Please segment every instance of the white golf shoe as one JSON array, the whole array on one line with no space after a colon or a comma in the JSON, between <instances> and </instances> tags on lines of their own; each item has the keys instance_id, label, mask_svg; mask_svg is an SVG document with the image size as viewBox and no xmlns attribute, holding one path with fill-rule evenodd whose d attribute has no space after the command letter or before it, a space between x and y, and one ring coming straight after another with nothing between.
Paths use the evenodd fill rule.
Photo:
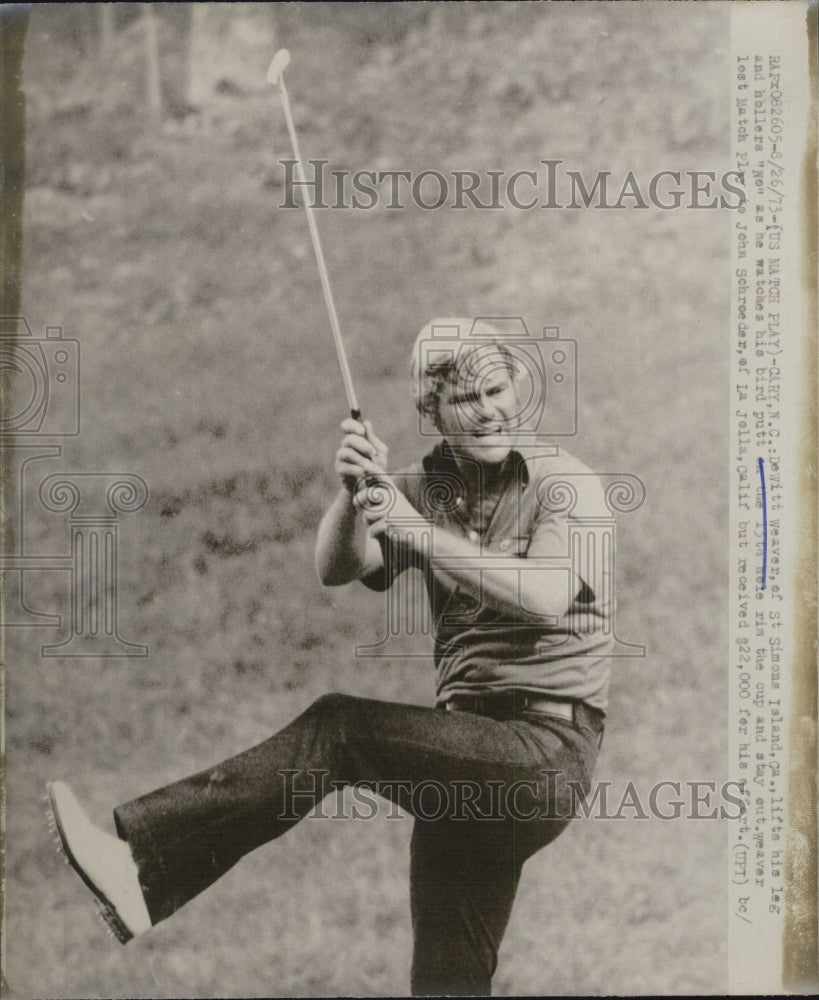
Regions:
<instances>
[{"instance_id":1,"label":"white golf shoe","mask_svg":"<svg viewBox=\"0 0 819 1000\"><path fill-rule=\"evenodd\" d=\"M67 860L94 895L101 917L123 945L152 926L139 882L138 871L128 843L96 827L87 816L69 787L62 780L48 783L48 803L50 807L50 821L56 840Z\"/></svg>"}]
</instances>

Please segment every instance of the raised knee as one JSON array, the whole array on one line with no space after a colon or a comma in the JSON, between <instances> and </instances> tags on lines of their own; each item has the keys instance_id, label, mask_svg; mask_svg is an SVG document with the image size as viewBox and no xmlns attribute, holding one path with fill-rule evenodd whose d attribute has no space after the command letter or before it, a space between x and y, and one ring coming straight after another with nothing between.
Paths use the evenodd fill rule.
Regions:
<instances>
[{"instance_id":1,"label":"raised knee","mask_svg":"<svg viewBox=\"0 0 819 1000\"><path fill-rule=\"evenodd\" d=\"M331 692L322 695L312 703L311 709L321 714L336 715L349 711L359 700L352 696L346 694L335 692Z\"/></svg>"},{"instance_id":2,"label":"raised knee","mask_svg":"<svg viewBox=\"0 0 819 1000\"><path fill-rule=\"evenodd\" d=\"M364 724L361 710L362 699L345 694L333 692L322 695L312 703L309 712L324 734L334 742L341 744L346 743L349 736L360 731Z\"/></svg>"}]
</instances>

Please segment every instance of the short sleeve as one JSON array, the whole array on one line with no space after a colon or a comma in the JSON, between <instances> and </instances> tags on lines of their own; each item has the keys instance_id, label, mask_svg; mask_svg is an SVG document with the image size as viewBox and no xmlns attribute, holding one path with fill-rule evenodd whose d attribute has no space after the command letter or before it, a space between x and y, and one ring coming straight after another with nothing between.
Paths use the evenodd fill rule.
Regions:
<instances>
[{"instance_id":1,"label":"short sleeve","mask_svg":"<svg viewBox=\"0 0 819 1000\"><path fill-rule=\"evenodd\" d=\"M589 534L594 535L605 528L610 515L605 503L603 490L599 477L589 470L550 474L544 477L537 491L538 498L530 527L530 538L526 554L526 558L547 558L564 560L575 569L581 583L580 593L586 601L593 600L601 582L592 578L575 565L572 536L583 539L583 545L587 546L591 540Z\"/></svg>"}]
</instances>

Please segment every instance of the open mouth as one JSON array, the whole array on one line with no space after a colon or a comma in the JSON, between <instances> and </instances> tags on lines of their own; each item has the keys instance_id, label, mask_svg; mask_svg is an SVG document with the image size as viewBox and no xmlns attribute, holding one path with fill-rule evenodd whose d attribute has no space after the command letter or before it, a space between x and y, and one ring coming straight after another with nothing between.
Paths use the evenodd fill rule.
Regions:
<instances>
[{"instance_id":1,"label":"open mouth","mask_svg":"<svg viewBox=\"0 0 819 1000\"><path fill-rule=\"evenodd\" d=\"M481 438L500 435L504 433L504 428L497 426L493 426L472 431L470 436L477 438Z\"/></svg>"}]
</instances>

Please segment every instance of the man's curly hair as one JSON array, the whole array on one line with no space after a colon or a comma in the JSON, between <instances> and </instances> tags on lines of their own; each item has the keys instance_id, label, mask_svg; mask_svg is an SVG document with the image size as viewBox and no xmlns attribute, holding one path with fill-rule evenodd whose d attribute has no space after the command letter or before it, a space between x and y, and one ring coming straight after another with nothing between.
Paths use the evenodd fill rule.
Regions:
<instances>
[{"instance_id":1,"label":"man's curly hair","mask_svg":"<svg viewBox=\"0 0 819 1000\"><path fill-rule=\"evenodd\" d=\"M486 320L461 317L441 317L433 320L421 329L414 344L411 362L411 388L418 411L437 425L439 398L445 385L457 382L464 374L470 372L478 380L481 374L481 359L490 354L503 356L505 365L514 379L519 374L511 351L504 344L504 335Z\"/></svg>"}]
</instances>

